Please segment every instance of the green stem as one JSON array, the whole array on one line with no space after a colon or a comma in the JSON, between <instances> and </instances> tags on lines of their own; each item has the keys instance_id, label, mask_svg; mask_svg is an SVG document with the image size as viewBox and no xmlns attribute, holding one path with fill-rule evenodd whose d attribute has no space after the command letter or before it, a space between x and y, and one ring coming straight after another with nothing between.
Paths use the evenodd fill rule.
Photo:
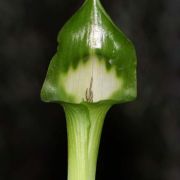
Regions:
<instances>
[{"instance_id":1,"label":"green stem","mask_svg":"<svg viewBox=\"0 0 180 180\"><path fill-rule=\"evenodd\" d=\"M93 104L89 104L63 104L66 116L67 123L68 139L68 180L95 180L96 168L97 159L100 140L104 119L107 112L111 105L110 103Z\"/></svg>"}]
</instances>

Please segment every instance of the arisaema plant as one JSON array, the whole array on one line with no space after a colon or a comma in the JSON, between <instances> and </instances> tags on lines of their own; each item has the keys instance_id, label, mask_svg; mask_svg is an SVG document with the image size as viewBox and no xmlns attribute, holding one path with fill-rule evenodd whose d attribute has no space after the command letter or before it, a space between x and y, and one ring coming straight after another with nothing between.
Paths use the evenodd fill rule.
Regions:
<instances>
[{"instance_id":1,"label":"arisaema plant","mask_svg":"<svg viewBox=\"0 0 180 180\"><path fill-rule=\"evenodd\" d=\"M96 172L96 165L100 140L101 133L105 116L110 107L115 104L122 103L134 100L136 96L136 56L134 47L130 40L122 33L112 21L102 6L99 0L86 0L82 6L70 19L63 27L60 31L58 37L58 46L57 51L50 63L48 70L41 92L41 99L46 102L55 102L61 105L64 109L66 117L68 137L68 180L94 180Z\"/></svg>"}]
</instances>

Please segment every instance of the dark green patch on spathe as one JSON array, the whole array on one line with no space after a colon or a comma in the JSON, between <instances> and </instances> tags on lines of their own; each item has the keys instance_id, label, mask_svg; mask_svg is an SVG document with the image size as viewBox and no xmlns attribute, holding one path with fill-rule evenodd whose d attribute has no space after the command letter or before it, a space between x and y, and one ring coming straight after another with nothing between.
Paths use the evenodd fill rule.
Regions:
<instances>
[{"instance_id":1,"label":"dark green patch on spathe","mask_svg":"<svg viewBox=\"0 0 180 180\"><path fill-rule=\"evenodd\" d=\"M119 97L117 91L111 100L118 102L131 101L136 95L136 56L134 48L132 44L118 28L114 24L107 14L98 0L87 0L82 6L68 22L64 26L60 32L58 36L58 45L57 52L51 61L41 93L42 100L50 102L51 101L57 101L61 102L63 101L71 103L76 103L73 98L68 96L64 90L64 88L60 86L59 77L63 74L67 73L70 67L77 68L81 61L85 62L92 59L88 57L94 56L101 57L100 60L104 59L107 69L111 69L112 66L115 67L117 74L120 78L125 84L125 88L119 90ZM124 91L131 92L131 94L126 93Z\"/></svg>"}]
</instances>

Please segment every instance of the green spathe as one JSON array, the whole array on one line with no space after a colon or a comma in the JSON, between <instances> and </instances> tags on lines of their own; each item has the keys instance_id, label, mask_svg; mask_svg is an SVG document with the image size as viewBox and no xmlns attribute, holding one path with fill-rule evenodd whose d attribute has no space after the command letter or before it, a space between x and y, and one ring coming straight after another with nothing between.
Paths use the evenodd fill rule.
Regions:
<instances>
[{"instance_id":1,"label":"green spathe","mask_svg":"<svg viewBox=\"0 0 180 180\"><path fill-rule=\"evenodd\" d=\"M71 19L64 25L58 36L58 46L57 51L50 63L48 71L41 93L42 100L48 102L54 101L55 102L62 102L78 104L86 102L94 103L109 100L115 103L119 103L133 100L136 96L136 56L134 48L132 44L118 28L114 24L106 13L98 0L87 0Z\"/></svg>"},{"instance_id":2,"label":"green spathe","mask_svg":"<svg viewBox=\"0 0 180 180\"><path fill-rule=\"evenodd\" d=\"M82 6L70 20L63 27L58 36L58 46L57 51L51 61L41 92L41 97L43 101L50 102L55 102L59 103L63 106L66 116L68 136L68 180L95 180L97 156L104 119L107 112L113 104L125 102L133 100L136 96L136 56L134 48L132 44L118 28L116 27L103 8L99 0L86 0Z\"/></svg>"}]
</instances>

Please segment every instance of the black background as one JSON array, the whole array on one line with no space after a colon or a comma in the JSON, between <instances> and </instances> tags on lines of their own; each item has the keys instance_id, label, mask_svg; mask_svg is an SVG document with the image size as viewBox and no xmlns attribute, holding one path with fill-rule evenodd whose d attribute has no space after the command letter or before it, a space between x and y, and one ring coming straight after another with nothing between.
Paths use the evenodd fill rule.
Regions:
<instances>
[{"instance_id":1,"label":"black background","mask_svg":"<svg viewBox=\"0 0 180 180\"><path fill-rule=\"evenodd\" d=\"M114 21L134 43L137 51L138 61L138 98L134 102L115 106L110 110L106 118L102 136L97 172L97 180L103 179L140 180L180 180L180 174L180 1L174 0L102 0L103 5ZM0 0L0 180L51 180L66 179L67 169L67 152L66 127L64 113L61 107L56 104L47 104L40 101L39 95L49 62L56 50L57 45L56 40L57 33L70 16L81 6L83 0Z\"/></svg>"}]
</instances>

